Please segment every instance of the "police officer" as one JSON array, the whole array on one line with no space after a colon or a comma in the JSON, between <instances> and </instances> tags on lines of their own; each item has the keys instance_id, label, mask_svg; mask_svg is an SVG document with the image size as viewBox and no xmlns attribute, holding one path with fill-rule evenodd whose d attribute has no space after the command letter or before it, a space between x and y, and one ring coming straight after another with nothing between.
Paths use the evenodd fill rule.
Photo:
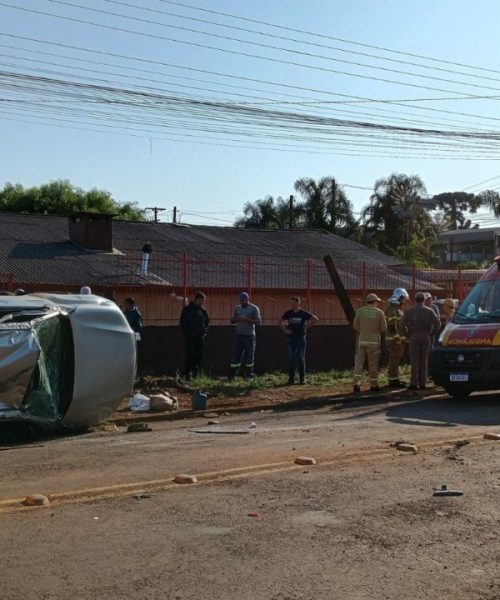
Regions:
<instances>
[{"instance_id":1,"label":"police officer","mask_svg":"<svg viewBox=\"0 0 500 600\"><path fill-rule=\"evenodd\" d=\"M409 337L410 343L409 349L410 353L411 373L411 381L408 389L414 390L419 389L423 390L426 386L428 373L428 360L431 343L431 336L439 332L440 326L440 321L432 309L424 305L425 295L421 291L415 295L416 306L406 311L401 322L401 329L403 333Z\"/></svg>"},{"instance_id":2,"label":"police officer","mask_svg":"<svg viewBox=\"0 0 500 600\"><path fill-rule=\"evenodd\" d=\"M380 391L379 382L379 369L380 357L381 335L386 332L387 326L386 319L383 311L378 308L378 303L382 301L376 294L370 293L366 299L366 305L359 309L356 314L353 323L353 327L359 336L355 360L355 365L353 381L354 385L354 393L360 393L360 383L362 378L365 361L368 361L368 366L371 391L377 392Z\"/></svg>"},{"instance_id":3,"label":"police officer","mask_svg":"<svg viewBox=\"0 0 500 600\"><path fill-rule=\"evenodd\" d=\"M403 317L403 308L405 303L409 298L408 292L403 288L396 288L389 300L389 304L386 311L387 329L385 339L389 357L388 362L388 372L389 386L396 388L406 387L406 383L400 380L400 376L399 369L404 351L404 343L405 339L401 332L401 321Z\"/></svg>"}]
</instances>

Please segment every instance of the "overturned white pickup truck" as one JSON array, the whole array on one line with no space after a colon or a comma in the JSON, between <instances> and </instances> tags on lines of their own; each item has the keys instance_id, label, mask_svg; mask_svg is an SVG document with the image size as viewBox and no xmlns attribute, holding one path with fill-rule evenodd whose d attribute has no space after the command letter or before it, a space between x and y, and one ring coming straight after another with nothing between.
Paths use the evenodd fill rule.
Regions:
<instances>
[{"instance_id":1,"label":"overturned white pickup truck","mask_svg":"<svg viewBox=\"0 0 500 600\"><path fill-rule=\"evenodd\" d=\"M131 393L136 373L136 345L135 336L119 308L112 302L94 295L33 294L21 296L0 296L0 422L23 421L51 428L84 428L93 426L109 418L122 400Z\"/></svg>"}]
</instances>

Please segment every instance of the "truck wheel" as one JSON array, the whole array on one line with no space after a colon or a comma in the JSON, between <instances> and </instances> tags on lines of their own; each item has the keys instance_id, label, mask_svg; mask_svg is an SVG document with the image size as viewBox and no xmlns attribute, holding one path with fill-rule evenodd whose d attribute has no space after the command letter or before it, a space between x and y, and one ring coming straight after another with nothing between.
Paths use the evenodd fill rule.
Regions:
<instances>
[{"instance_id":1,"label":"truck wheel","mask_svg":"<svg viewBox=\"0 0 500 600\"><path fill-rule=\"evenodd\" d=\"M462 386L443 386L445 390L448 394L454 398L466 398L472 393L472 389Z\"/></svg>"}]
</instances>

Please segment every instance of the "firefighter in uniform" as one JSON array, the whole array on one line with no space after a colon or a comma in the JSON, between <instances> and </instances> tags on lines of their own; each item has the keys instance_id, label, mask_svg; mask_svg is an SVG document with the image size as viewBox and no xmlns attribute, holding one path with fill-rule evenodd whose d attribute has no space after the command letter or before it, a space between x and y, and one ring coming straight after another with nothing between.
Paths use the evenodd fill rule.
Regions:
<instances>
[{"instance_id":1,"label":"firefighter in uniform","mask_svg":"<svg viewBox=\"0 0 500 600\"><path fill-rule=\"evenodd\" d=\"M368 367L371 391L380 392L379 381L379 372L381 341L381 336L386 332L387 326L386 320L383 311L378 308L378 303L382 301L376 294L370 293L366 299L366 305L358 310L353 322L353 327L359 336L356 353L354 375L353 379L354 389L354 393L360 393L360 383L362 378L365 361L368 361Z\"/></svg>"},{"instance_id":2,"label":"firefighter in uniform","mask_svg":"<svg viewBox=\"0 0 500 600\"><path fill-rule=\"evenodd\" d=\"M409 298L408 292L403 288L396 288L389 300L389 304L386 311L387 329L385 339L388 352L388 378L390 387L399 388L405 387L406 383L400 380L399 367L403 356L405 339L401 332L401 322L404 313L403 308L405 303Z\"/></svg>"}]
</instances>

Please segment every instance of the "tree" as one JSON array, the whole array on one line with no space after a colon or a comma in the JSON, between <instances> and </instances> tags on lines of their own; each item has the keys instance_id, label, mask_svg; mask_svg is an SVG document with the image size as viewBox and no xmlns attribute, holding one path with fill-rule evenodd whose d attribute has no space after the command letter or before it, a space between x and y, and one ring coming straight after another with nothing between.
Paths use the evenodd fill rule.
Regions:
<instances>
[{"instance_id":1,"label":"tree","mask_svg":"<svg viewBox=\"0 0 500 600\"><path fill-rule=\"evenodd\" d=\"M20 184L13 185L8 182L0 192L0 212L67 215L77 212L93 212L114 214L116 219L139 220L144 220L146 213L135 203L120 203L113 199L109 192L94 188L88 191L83 190L74 186L67 180L57 180L37 187L25 188Z\"/></svg>"},{"instance_id":2,"label":"tree","mask_svg":"<svg viewBox=\"0 0 500 600\"><path fill-rule=\"evenodd\" d=\"M346 237L353 233L356 227L356 220L353 213L352 205L345 193L333 177L324 177L317 181L311 178L301 178L295 182L294 189L301 194L304 200L303 209L305 227L313 229L324 229L336 234Z\"/></svg>"},{"instance_id":3,"label":"tree","mask_svg":"<svg viewBox=\"0 0 500 600\"><path fill-rule=\"evenodd\" d=\"M436 229L429 214L420 203L420 197L426 193L426 187L419 176L393 173L388 177L375 181L374 192L370 198L370 204L362 210L363 229L362 242L390 254L396 254L399 249L410 244L415 237L424 239L428 236L436 237Z\"/></svg>"},{"instance_id":4,"label":"tree","mask_svg":"<svg viewBox=\"0 0 500 600\"><path fill-rule=\"evenodd\" d=\"M476 213L482 202L481 198L472 193L460 192L448 192L433 196L433 200L436 204L436 207L443 211L443 224L446 230L450 230L465 229L471 227L471 221L467 219L466 213Z\"/></svg>"},{"instance_id":5,"label":"tree","mask_svg":"<svg viewBox=\"0 0 500 600\"><path fill-rule=\"evenodd\" d=\"M500 196L498 192L491 190L487 190L478 195L482 206L489 208L497 218L500 218Z\"/></svg>"},{"instance_id":6,"label":"tree","mask_svg":"<svg viewBox=\"0 0 500 600\"><path fill-rule=\"evenodd\" d=\"M264 199L260 199L253 203L249 202L246 203L243 210L244 216L239 219L235 222L235 226L246 228L269 229L283 229L287 227L289 223L289 205L280 197L275 200L272 196L266 196Z\"/></svg>"}]
</instances>

